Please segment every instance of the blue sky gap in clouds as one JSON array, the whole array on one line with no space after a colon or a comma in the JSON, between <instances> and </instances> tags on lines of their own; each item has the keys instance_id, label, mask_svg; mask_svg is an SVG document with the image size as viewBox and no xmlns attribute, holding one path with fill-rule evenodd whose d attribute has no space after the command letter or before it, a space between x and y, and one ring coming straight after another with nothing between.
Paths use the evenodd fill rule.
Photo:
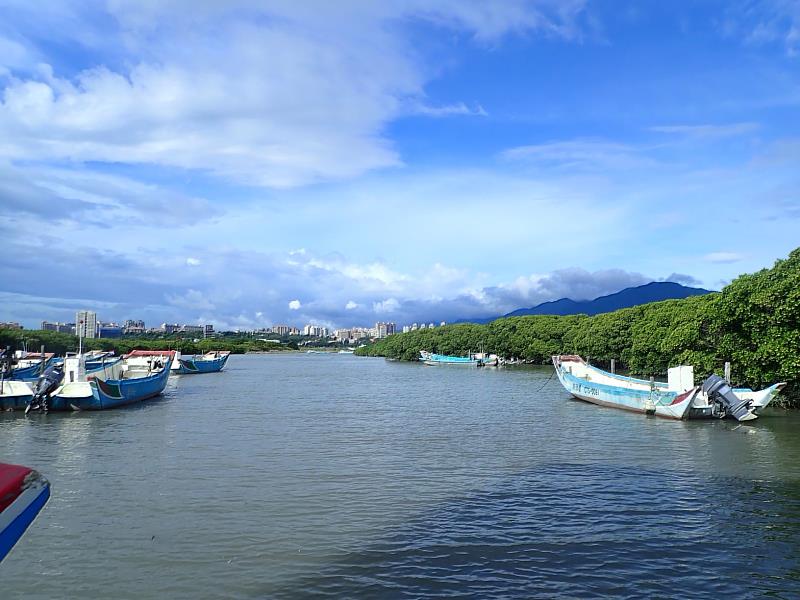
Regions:
<instances>
[{"instance_id":1,"label":"blue sky gap in clouds","mask_svg":"<svg viewBox=\"0 0 800 600\"><path fill-rule=\"evenodd\" d=\"M16 0L0 0L0 228L5 250L0 266L1 320L17 320L34 327L43 319L71 320L77 308L96 308L102 319L144 318L153 325L165 321L214 323L218 328L251 328L286 322L350 326L388 319L401 323L493 315L565 296L582 300L653 280L676 279L716 289L738 274L768 266L800 243L800 2L793 0L674 2L563 0L343 2L169 1L47 2L46 9Z\"/></svg>"}]
</instances>

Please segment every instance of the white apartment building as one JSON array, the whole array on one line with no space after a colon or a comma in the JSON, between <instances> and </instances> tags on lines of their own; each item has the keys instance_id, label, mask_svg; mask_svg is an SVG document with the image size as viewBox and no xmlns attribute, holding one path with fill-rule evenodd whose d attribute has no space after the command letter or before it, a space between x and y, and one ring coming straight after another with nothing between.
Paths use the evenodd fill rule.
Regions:
<instances>
[{"instance_id":1,"label":"white apartment building","mask_svg":"<svg viewBox=\"0 0 800 600\"><path fill-rule=\"evenodd\" d=\"M97 316L95 312L85 310L77 312L75 321L76 333L79 337L88 338L97 338Z\"/></svg>"}]
</instances>

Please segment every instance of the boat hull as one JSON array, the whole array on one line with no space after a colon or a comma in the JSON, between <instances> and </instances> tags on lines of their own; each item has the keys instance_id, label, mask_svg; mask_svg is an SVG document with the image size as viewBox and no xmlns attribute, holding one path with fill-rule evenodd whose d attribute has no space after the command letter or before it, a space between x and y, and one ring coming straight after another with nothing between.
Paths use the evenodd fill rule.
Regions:
<instances>
[{"instance_id":1,"label":"boat hull","mask_svg":"<svg viewBox=\"0 0 800 600\"><path fill-rule=\"evenodd\" d=\"M175 371L179 374L196 374L218 372L224 368L230 354L225 354L219 357L211 359L197 358L179 358L179 367Z\"/></svg>"},{"instance_id":2,"label":"boat hull","mask_svg":"<svg viewBox=\"0 0 800 600\"><path fill-rule=\"evenodd\" d=\"M31 401L33 394L32 388L30 383L23 381L6 380L0 383L0 410L4 411L19 410L24 410Z\"/></svg>"},{"instance_id":3,"label":"boat hull","mask_svg":"<svg viewBox=\"0 0 800 600\"><path fill-rule=\"evenodd\" d=\"M696 389L690 390L681 394L655 389L649 392L606 385L596 382L585 380L574 376L560 366L556 366L558 377L562 384L574 397L597 405L678 420L687 418L690 407L697 393Z\"/></svg>"},{"instance_id":4,"label":"boat hull","mask_svg":"<svg viewBox=\"0 0 800 600\"><path fill-rule=\"evenodd\" d=\"M420 351L420 359L424 364L432 366L446 365L451 366L466 366L470 367L487 366L498 366L499 360L496 356L472 355L463 357L438 354L425 351Z\"/></svg>"},{"instance_id":5,"label":"boat hull","mask_svg":"<svg viewBox=\"0 0 800 600\"><path fill-rule=\"evenodd\" d=\"M104 381L96 378L88 381L65 384L50 398L49 411L102 410L111 409L147 400L161 394L166 386L170 374L169 361L158 371L149 376L126 379L109 379Z\"/></svg>"},{"instance_id":6,"label":"boat hull","mask_svg":"<svg viewBox=\"0 0 800 600\"><path fill-rule=\"evenodd\" d=\"M50 485L38 472L28 468L15 465L0 464L0 563L5 558L22 536L47 502L50 496Z\"/></svg>"},{"instance_id":7,"label":"boat hull","mask_svg":"<svg viewBox=\"0 0 800 600\"><path fill-rule=\"evenodd\" d=\"M438 360L424 360L424 364L431 366L449 365L452 366L461 366L474 367L478 365L478 361L470 360L460 361Z\"/></svg>"},{"instance_id":8,"label":"boat hull","mask_svg":"<svg viewBox=\"0 0 800 600\"><path fill-rule=\"evenodd\" d=\"M36 381L44 370L52 364L54 363L53 359L46 359L45 362L44 367L40 364L36 364L25 367L19 367L12 370L11 375L11 380L25 381L27 382Z\"/></svg>"}]
</instances>

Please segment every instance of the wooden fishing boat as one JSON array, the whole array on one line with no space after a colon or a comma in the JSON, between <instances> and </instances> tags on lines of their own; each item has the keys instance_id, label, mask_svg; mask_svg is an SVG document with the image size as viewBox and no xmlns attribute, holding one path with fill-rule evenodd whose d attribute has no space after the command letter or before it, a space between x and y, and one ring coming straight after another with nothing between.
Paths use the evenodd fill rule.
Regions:
<instances>
[{"instance_id":1,"label":"wooden fishing boat","mask_svg":"<svg viewBox=\"0 0 800 600\"><path fill-rule=\"evenodd\" d=\"M50 486L46 479L36 471L27 467L0 463L0 563L6 557L12 548L19 540L47 502L50 495Z\"/></svg>"},{"instance_id":2,"label":"wooden fishing boat","mask_svg":"<svg viewBox=\"0 0 800 600\"><path fill-rule=\"evenodd\" d=\"M231 353L228 351L212 351L206 353L201 356L178 356L176 361L173 361L172 368L173 372L180 374L193 374L219 372L224 368Z\"/></svg>"},{"instance_id":3,"label":"wooden fishing boat","mask_svg":"<svg viewBox=\"0 0 800 600\"><path fill-rule=\"evenodd\" d=\"M44 411L103 410L142 401L160 395L167 383L174 351L152 352L134 351L120 359L113 361L90 373L85 372L85 358L81 355L65 358L64 371L56 380L57 371L48 378L47 373L37 382L32 399L25 412L40 410Z\"/></svg>"},{"instance_id":4,"label":"wooden fishing boat","mask_svg":"<svg viewBox=\"0 0 800 600\"><path fill-rule=\"evenodd\" d=\"M682 366L668 369L668 382L652 382L611 373L590 365L581 356L564 355L553 357L553 363L560 381L567 391L577 398L600 405L676 419L695 418L722 418L729 416L741 421L756 419L758 414L786 384L776 384L759 392L746 389L733 389L719 376L711 376L700 386L695 386L693 366Z\"/></svg>"}]
</instances>

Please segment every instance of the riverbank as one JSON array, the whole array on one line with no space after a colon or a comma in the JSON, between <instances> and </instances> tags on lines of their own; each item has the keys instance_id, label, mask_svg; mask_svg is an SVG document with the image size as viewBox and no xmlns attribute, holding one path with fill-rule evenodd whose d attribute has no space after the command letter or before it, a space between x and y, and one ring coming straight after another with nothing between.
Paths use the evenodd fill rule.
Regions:
<instances>
[{"instance_id":1,"label":"riverbank","mask_svg":"<svg viewBox=\"0 0 800 600\"><path fill-rule=\"evenodd\" d=\"M718 293L653 303L593 316L579 315L561 316L547 315L504 318L485 325L460 324L393 335L356 351L357 355L417 360L420 350L462 356L479 349L505 357L513 357L546 365L555 354L581 354L604 366L614 358L619 366L638 376L663 375L670 366L693 364L698 378L721 371L726 360L732 363L732 379L735 384L758 389L779 381L789 384L778 399L785 406L800 406L800 249L795 249L786 260L778 260L772 268L740 276Z\"/></svg>"}]
</instances>

